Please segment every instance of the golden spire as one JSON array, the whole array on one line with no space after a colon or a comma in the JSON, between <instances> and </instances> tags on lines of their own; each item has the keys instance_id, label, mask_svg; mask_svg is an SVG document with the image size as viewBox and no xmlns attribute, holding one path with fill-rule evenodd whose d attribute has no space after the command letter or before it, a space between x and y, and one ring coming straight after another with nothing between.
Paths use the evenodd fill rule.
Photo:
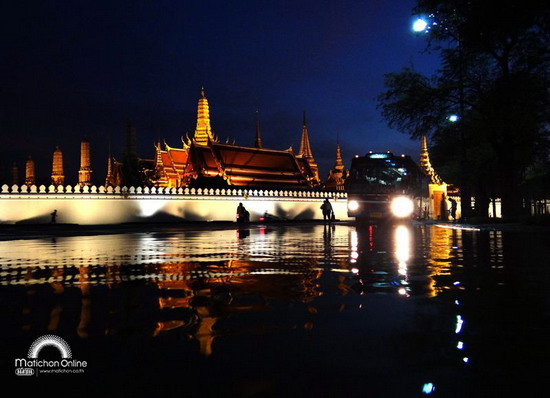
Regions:
<instances>
[{"instance_id":1,"label":"golden spire","mask_svg":"<svg viewBox=\"0 0 550 398\"><path fill-rule=\"evenodd\" d=\"M30 155L28 159L26 162L26 167L25 184L28 185L33 185L35 182L36 177L35 174L35 163L33 159L32 159Z\"/></svg>"},{"instance_id":2,"label":"golden spire","mask_svg":"<svg viewBox=\"0 0 550 398\"><path fill-rule=\"evenodd\" d=\"M309 140L307 125L306 120L306 113L304 109L303 116L303 124L301 140L300 149L298 155L308 161L309 165L313 172L317 181L319 181L318 167L314 160Z\"/></svg>"},{"instance_id":3,"label":"golden spire","mask_svg":"<svg viewBox=\"0 0 550 398\"><path fill-rule=\"evenodd\" d=\"M256 110L256 132L255 147L258 148L262 148L262 143L260 133L259 111L260 110Z\"/></svg>"},{"instance_id":4,"label":"golden spire","mask_svg":"<svg viewBox=\"0 0 550 398\"><path fill-rule=\"evenodd\" d=\"M301 143L300 147L299 154L305 158L309 158L313 159L313 157L310 145L306 120L306 113L304 109L303 116L303 126L302 130Z\"/></svg>"},{"instance_id":5,"label":"golden spire","mask_svg":"<svg viewBox=\"0 0 550 398\"><path fill-rule=\"evenodd\" d=\"M421 169L429 176L431 184L436 184L440 185L445 184L439 175L436 173L431 164L427 147L427 143L426 136L422 136L421 141L420 164Z\"/></svg>"},{"instance_id":6,"label":"golden spire","mask_svg":"<svg viewBox=\"0 0 550 398\"><path fill-rule=\"evenodd\" d=\"M345 168L341 154L341 149L339 143L339 133L337 133L337 138L336 155L335 162L333 167L333 171L335 172L339 172L343 174Z\"/></svg>"},{"instance_id":7,"label":"golden spire","mask_svg":"<svg viewBox=\"0 0 550 398\"><path fill-rule=\"evenodd\" d=\"M90 155L90 144L88 140L84 139L81 142L80 169L78 173L79 183L80 186L91 186L91 177L92 171L90 167L91 166Z\"/></svg>"},{"instance_id":8,"label":"golden spire","mask_svg":"<svg viewBox=\"0 0 550 398\"><path fill-rule=\"evenodd\" d=\"M105 182L105 187L109 187L110 186L114 187L116 184L115 185L114 172L114 167L113 163L114 161L111 152L111 143L110 138L109 136L108 145L108 157L107 162L108 160L107 169L107 174Z\"/></svg>"},{"instance_id":9,"label":"golden spire","mask_svg":"<svg viewBox=\"0 0 550 398\"><path fill-rule=\"evenodd\" d=\"M195 143L199 145L207 145L211 142L215 141L212 133L210 123L209 108L208 101L205 96L204 87L201 87L201 97L198 102L197 123L194 138Z\"/></svg>"},{"instance_id":10,"label":"golden spire","mask_svg":"<svg viewBox=\"0 0 550 398\"><path fill-rule=\"evenodd\" d=\"M343 190L346 176L345 166L344 165L341 154L341 149L339 143L339 134L337 140L335 162L333 168L329 172L325 185L326 187L333 188L337 190Z\"/></svg>"},{"instance_id":11,"label":"golden spire","mask_svg":"<svg viewBox=\"0 0 550 398\"><path fill-rule=\"evenodd\" d=\"M53 159L51 179L52 185L56 186L65 184L64 183L63 157L63 154L58 145L53 154Z\"/></svg>"}]
</instances>

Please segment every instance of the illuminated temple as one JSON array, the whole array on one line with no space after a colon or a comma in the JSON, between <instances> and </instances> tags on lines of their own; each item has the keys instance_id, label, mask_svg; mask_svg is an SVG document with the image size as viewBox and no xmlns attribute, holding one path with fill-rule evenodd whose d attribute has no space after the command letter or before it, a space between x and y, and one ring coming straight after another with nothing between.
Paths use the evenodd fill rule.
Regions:
<instances>
[{"instance_id":1,"label":"illuminated temple","mask_svg":"<svg viewBox=\"0 0 550 398\"><path fill-rule=\"evenodd\" d=\"M154 168L149 181L159 187L179 188L195 184L210 185L258 186L273 187L294 187L309 188L319 186L318 167L314 160L310 146L305 113L299 154L295 154L291 147L285 150L266 149L262 146L258 120L256 126L256 138L254 148L220 142L211 130L208 101L203 89L198 104L196 129L192 138L182 138L182 147L171 147L165 142L155 144Z\"/></svg>"}]
</instances>

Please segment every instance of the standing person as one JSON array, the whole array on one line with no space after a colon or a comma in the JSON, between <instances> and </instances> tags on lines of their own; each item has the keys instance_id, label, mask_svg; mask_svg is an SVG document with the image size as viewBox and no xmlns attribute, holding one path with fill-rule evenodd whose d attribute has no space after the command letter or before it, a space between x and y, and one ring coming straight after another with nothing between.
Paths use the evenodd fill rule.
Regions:
<instances>
[{"instance_id":1,"label":"standing person","mask_svg":"<svg viewBox=\"0 0 550 398\"><path fill-rule=\"evenodd\" d=\"M238 224L239 223L247 223L249 220L249 213L243 205L242 203L239 203L236 214Z\"/></svg>"},{"instance_id":2,"label":"standing person","mask_svg":"<svg viewBox=\"0 0 550 398\"><path fill-rule=\"evenodd\" d=\"M321 206L322 214L323 212L323 218L325 222L328 219L329 222L331 222L333 217L333 209L328 199L329 198L326 198Z\"/></svg>"},{"instance_id":3,"label":"standing person","mask_svg":"<svg viewBox=\"0 0 550 398\"><path fill-rule=\"evenodd\" d=\"M448 211L446 195L443 193L441 198L440 207L440 219L443 221L447 221L448 219Z\"/></svg>"},{"instance_id":4,"label":"standing person","mask_svg":"<svg viewBox=\"0 0 550 398\"><path fill-rule=\"evenodd\" d=\"M51 222L49 223L53 224L56 224L57 210L55 210L50 214L51 216Z\"/></svg>"},{"instance_id":5,"label":"standing person","mask_svg":"<svg viewBox=\"0 0 550 398\"><path fill-rule=\"evenodd\" d=\"M452 216L453 221L456 221L456 217L457 203L453 198L449 198L449 202L451 203L450 212L451 218Z\"/></svg>"}]
</instances>

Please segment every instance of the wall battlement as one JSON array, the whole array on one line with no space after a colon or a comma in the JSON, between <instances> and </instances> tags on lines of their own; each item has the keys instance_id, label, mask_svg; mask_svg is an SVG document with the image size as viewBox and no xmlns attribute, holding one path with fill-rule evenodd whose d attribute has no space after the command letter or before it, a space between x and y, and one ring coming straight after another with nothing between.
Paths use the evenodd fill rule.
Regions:
<instances>
[{"instance_id":1,"label":"wall battlement","mask_svg":"<svg viewBox=\"0 0 550 398\"><path fill-rule=\"evenodd\" d=\"M283 219L294 220L322 219L320 205L325 198L329 199L332 205L337 219L348 220L347 211L347 193L339 191L265 189L214 189L127 187L68 186L2 185L0 192L0 223L15 223L42 224L51 222L51 213L57 209L57 223L86 224L111 224L135 222L220 221L234 221L238 204L242 202L251 214L251 221L257 221L266 213Z\"/></svg>"}]
</instances>

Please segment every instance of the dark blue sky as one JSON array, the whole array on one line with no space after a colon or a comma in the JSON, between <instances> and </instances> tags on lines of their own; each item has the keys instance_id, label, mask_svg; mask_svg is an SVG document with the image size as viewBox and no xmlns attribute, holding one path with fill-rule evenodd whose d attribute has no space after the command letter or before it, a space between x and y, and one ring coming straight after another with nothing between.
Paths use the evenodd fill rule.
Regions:
<instances>
[{"instance_id":1,"label":"dark blue sky","mask_svg":"<svg viewBox=\"0 0 550 398\"><path fill-rule=\"evenodd\" d=\"M255 110L259 108L263 146L278 149L299 148L303 110L307 110L307 118L313 153L320 166L323 179L333 163L336 137L339 133L346 166L355 153L363 154L369 150L386 150L418 156L419 143L387 127L376 107L375 97L383 90L383 74L413 65L420 72L431 73L436 66L435 56L423 53L425 41L410 32L412 0L328 1L116 1L16 1L2 7L2 45L0 119L2 168L5 174L15 160L23 177L25 160L29 154L36 158L38 176L47 179L51 171L51 154L58 143L64 152L66 179L74 184L77 179L80 139L85 136L91 141L94 180L104 182L107 148L110 137L115 155L121 154L126 121L132 119L136 127L141 157L153 157L153 141L162 137L172 146L180 146L179 136L194 132L197 102L203 85L210 104L212 129L224 141L228 137L243 145L254 145Z\"/></svg>"}]
</instances>

